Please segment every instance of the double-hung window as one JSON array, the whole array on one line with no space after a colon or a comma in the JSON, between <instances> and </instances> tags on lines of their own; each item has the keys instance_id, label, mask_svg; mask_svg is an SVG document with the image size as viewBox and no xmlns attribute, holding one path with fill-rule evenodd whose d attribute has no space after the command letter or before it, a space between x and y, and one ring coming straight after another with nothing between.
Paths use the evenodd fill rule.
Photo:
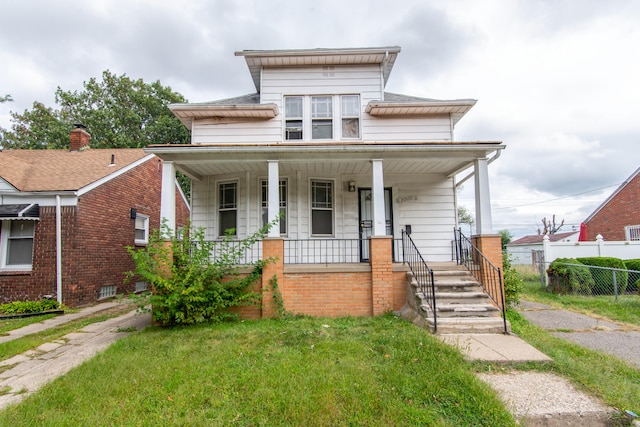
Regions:
<instances>
[{"instance_id":1,"label":"double-hung window","mask_svg":"<svg viewBox=\"0 0 640 427\"><path fill-rule=\"evenodd\" d=\"M138 245L144 245L148 244L149 226L149 216L140 214L136 214L135 223L135 238L134 243Z\"/></svg>"},{"instance_id":2,"label":"double-hung window","mask_svg":"<svg viewBox=\"0 0 640 427\"><path fill-rule=\"evenodd\" d=\"M334 201L333 192L333 181L317 180L311 180L311 234L315 236L333 236Z\"/></svg>"},{"instance_id":3,"label":"double-hung window","mask_svg":"<svg viewBox=\"0 0 640 427\"><path fill-rule=\"evenodd\" d=\"M312 96L311 99L312 134L312 139L333 139L333 96Z\"/></svg>"},{"instance_id":4,"label":"double-hung window","mask_svg":"<svg viewBox=\"0 0 640 427\"><path fill-rule=\"evenodd\" d=\"M237 182L227 182L218 184L218 194L219 198L218 203L218 212L219 236L236 235L237 223L237 214L238 186Z\"/></svg>"},{"instance_id":5,"label":"double-hung window","mask_svg":"<svg viewBox=\"0 0 640 427\"><path fill-rule=\"evenodd\" d=\"M287 180L282 178L279 182L279 207L280 217L279 221L280 227L280 234L283 235L287 234ZM261 196L262 218L262 226L266 225L268 221L268 180L261 180Z\"/></svg>"},{"instance_id":6,"label":"double-hung window","mask_svg":"<svg viewBox=\"0 0 640 427\"><path fill-rule=\"evenodd\" d=\"M287 96L285 99L285 140L303 140L303 96Z\"/></svg>"},{"instance_id":7,"label":"double-hung window","mask_svg":"<svg viewBox=\"0 0 640 427\"><path fill-rule=\"evenodd\" d=\"M342 95L306 95L284 96L284 140L325 140L360 139L361 112L360 95L354 94L346 94Z\"/></svg>"},{"instance_id":8,"label":"double-hung window","mask_svg":"<svg viewBox=\"0 0 640 427\"><path fill-rule=\"evenodd\" d=\"M28 270L32 269L33 256L35 221L27 220L6 220L1 221L0 244L0 255L2 258L0 261L0 266L7 269Z\"/></svg>"},{"instance_id":9,"label":"double-hung window","mask_svg":"<svg viewBox=\"0 0 640 427\"><path fill-rule=\"evenodd\" d=\"M356 139L360 137L360 99L359 95L341 95L341 103L342 133L342 138L352 138Z\"/></svg>"}]
</instances>

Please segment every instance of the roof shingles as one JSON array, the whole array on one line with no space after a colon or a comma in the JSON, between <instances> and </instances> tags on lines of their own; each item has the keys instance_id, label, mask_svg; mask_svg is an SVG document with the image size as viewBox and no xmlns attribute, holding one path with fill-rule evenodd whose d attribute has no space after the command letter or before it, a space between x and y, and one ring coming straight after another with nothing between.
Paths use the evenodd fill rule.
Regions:
<instances>
[{"instance_id":1,"label":"roof shingles","mask_svg":"<svg viewBox=\"0 0 640 427\"><path fill-rule=\"evenodd\" d=\"M24 192L65 191L75 191L95 182L143 158L148 155L141 149L88 149L79 151L55 150L5 150L0 152L0 176L18 190ZM114 165L111 165L112 154L114 158Z\"/></svg>"}]
</instances>

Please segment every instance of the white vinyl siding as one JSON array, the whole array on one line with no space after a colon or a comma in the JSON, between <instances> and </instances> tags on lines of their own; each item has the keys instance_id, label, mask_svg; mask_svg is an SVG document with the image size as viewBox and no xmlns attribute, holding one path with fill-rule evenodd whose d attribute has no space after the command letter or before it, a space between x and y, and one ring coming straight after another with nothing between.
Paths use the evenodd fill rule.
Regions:
<instances>
[{"instance_id":1,"label":"white vinyl siding","mask_svg":"<svg viewBox=\"0 0 640 427\"><path fill-rule=\"evenodd\" d=\"M386 142L448 142L452 141L452 133L450 116L446 115L425 118L403 117L376 117L365 114L363 118L363 140L367 141Z\"/></svg>"}]
</instances>

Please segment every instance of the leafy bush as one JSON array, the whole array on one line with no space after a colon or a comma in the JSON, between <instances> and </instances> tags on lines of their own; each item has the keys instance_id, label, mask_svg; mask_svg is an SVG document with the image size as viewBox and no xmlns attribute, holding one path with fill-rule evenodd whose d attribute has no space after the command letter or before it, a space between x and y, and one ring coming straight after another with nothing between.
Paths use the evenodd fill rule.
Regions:
<instances>
[{"instance_id":1,"label":"leafy bush","mask_svg":"<svg viewBox=\"0 0 640 427\"><path fill-rule=\"evenodd\" d=\"M604 268L590 268L589 270L594 280L595 285L592 289L592 294L601 295L612 295L615 293L614 280L614 271L607 268L617 269L615 272L615 283L617 284L618 292L621 294L625 292L627 285L628 275L625 264L621 259L612 257L586 257L577 259L579 262L585 265L597 267L606 267Z\"/></svg>"},{"instance_id":2,"label":"leafy bush","mask_svg":"<svg viewBox=\"0 0 640 427\"><path fill-rule=\"evenodd\" d=\"M270 224L243 240L235 241L230 233L222 242L206 241L204 228L187 227L181 239L173 237L167 242L162 236L173 235L164 223L161 231L154 230L146 247L141 249L131 247L127 248L134 261L136 269L128 274L129 280L137 276L151 285L152 291L138 303L140 308L151 304L153 320L162 325L189 324L208 322L214 322L237 316L229 311L230 307L255 304L261 299L260 292L250 290L250 286L262 275L262 268L266 261L259 260L249 264L241 262L247 249L263 237L272 225ZM251 271L247 274L240 274L238 267L241 263Z\"/></svg>"},{"instance_id":3,"label":"leafy bush","mask_svg":"<svg viewBox=\"0 0 640 427\"><path fill-rule=\"evenodd\" d=\"M629 277L627 283L627 291L631 291L635 292L640 290L640 273L630 272ZM640 272L640 259L632 259L630 260L625 260L624 262L626 266L627 270L632 270L638 272Z\"/></svg>"},{"instance_id":4,"label":"leafy bush","mask_svg":"<svg viewBox=\"0 0 640 427\"><path fill-rule=\"evenodd\" d=\"M595 283L587 267L582 265L577 259L571 258L558 258L552 262L547 270L549 278L549 282L547 290L554 293L563 294L573 294L590 295L593 287Z\"/></svg>"},{"instance_id":5,"label":"leafy bush","mask_svg":"<svg viewBox=\"0 0 640 427\"><path fill-rule=\"evenodd\" d=\"M512 265L510 257L505 250L502 255L503 269L504 283L505 301L507 306L512 307L520 303L520 295L522 292L524 284L522 276L518 273Z\"/></svg>"},{"instance_id":6,"label":"leafy bush","mask_svg":"<svg viewBox=\"0 0 640 427\"><path fill-rule=\"evenodd\" d=\"M59 303L55 300L44 299L39 301L16 301L0 305L0 313L7 315L12 314L17 314L36 313L59 309L60 307Z\"/></svg>"}]
</instances>

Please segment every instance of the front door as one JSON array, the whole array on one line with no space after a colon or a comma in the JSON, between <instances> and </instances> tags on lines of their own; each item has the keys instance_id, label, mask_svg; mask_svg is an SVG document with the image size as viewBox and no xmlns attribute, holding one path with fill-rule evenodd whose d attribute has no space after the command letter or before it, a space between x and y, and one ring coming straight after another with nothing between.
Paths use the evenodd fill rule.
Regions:
<instances>
[{"instance_id":1,"label":"front door","mask_svg":"<svg viewBox=\"0 0 640 427\"><path fill-rule=\"evenodd\" d=\"M368 238L372 235L373 223L372 190L369 188L359 188L359 227L360 249L360 261L365 262L369 261L369 243ZM393 236L393 222L391 204L391 188L384 188L386 226L386 234Z\"/></svg>"}]
</instances>

